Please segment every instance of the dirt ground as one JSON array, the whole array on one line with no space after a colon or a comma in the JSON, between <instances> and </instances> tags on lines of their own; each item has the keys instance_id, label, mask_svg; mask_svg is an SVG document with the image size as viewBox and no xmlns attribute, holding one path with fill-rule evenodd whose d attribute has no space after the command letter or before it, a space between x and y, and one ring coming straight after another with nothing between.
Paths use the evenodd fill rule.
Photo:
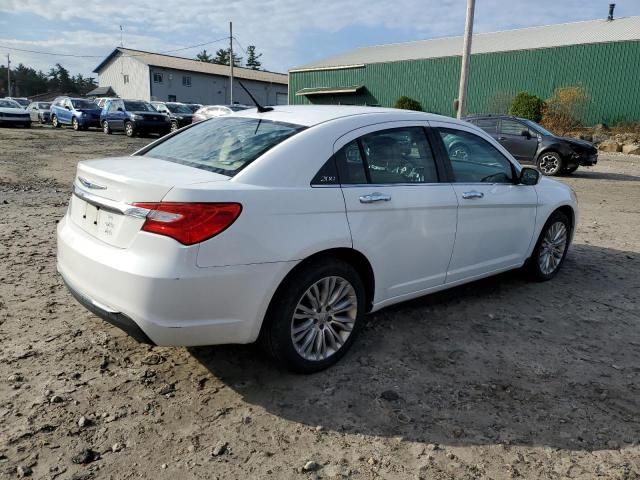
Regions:
<instances>
[{"instance_id":1,"label":"dirt ground","mask_svg":"<svg viewBox=\"0 0 640 480\"><path fill-rule=\"evenodd\" d=\"M67 207L76 161L94 157L129 154L150 141L93 131L78 132L36 126L30 130L0 128L0 479L27 476L42 479L175 479L332 478L377 479L640 478L640 157L602 155L598 166L561 179L576 189L582 210L577 234L562 272L550 283L529 283L516 271L387 309L368 317L366 326L351 352L333 369L309 377L282 373L252 345L199 348L151 348L140 344L82 309L65 290L55 268L55 227Z\"/></svg>"}]
</instances>

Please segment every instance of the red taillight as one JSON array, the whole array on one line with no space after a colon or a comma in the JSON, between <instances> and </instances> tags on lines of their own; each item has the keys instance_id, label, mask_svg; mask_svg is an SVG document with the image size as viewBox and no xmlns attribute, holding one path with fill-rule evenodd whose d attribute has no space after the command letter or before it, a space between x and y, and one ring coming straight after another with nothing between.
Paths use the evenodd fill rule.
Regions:
<instances>
[{"instance_id":1,"label":"red taillight","mask_svg":"<svg viewBox=\"0 0 640 480\"><path fill-rule=\"evenodd\" d=\"M237 219L243 207L237 203L134 203L135 206L150 210L143 225L142 230L170 237L185 245L192 245L208 239L220 233L226 229Z\"/></svg>"}]
</instances>

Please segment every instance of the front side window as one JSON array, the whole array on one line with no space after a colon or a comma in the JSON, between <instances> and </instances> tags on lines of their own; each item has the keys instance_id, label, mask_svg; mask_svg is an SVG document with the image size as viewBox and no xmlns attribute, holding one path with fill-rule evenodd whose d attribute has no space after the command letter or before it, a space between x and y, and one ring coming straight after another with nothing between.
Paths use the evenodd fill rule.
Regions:
<instances>
[{"instance_id":1,"label":"front side window","mask_svg":"<svg viewBox=\"0 0 640 480\"><path fill-rule=\"evenodd\" d=\"M83 99L75 99L71 101L70 102L74 109L78 110L79 109L94 109L96 108L96 104L92 101Z\"/></svg>"},{"instance_id":2,"label":"front side window","mask_svg":"<svg viewBox=\"0 0 640 480\"><path fill-rule=\"evenodd\" d=\"M149 103L142 101L124 101L124 106L126 111L137 112L155 112L156 110Z\"/></svg>"},{"instance_id":3,"label":"front side window","mask_svg":"<svg viewBox=\"0 0 640 480\"><path fill-rule=\"evenodd\" d=\"M153 75L153 79L154 83L163 83L163 77L162 73L154 73Z\"/></svg>"},{"instance_id":4,"label":"front side window","mask_svg":"<svg viewBox=\"0 0 640 480\"><path fill-rule=\"evenodd\" d=\"M448 155L454 174L454 181L460 183L511 183L513 178L513 169L509 160L487 141L476 135L465 131L445 128L439 128L438 131Z\"/></svg>"},{"instance_id":5,"label":"front side window","mask_svg":"<svg viewBox=\"0 0 640 480\"><path fill-rule=\"evenodd\" d=\"M183 86L190 87L191 87L191 78L192 77L184 75L186 76L182 76L182 82Z\"/></svg>"},{"instance_id":6,"label":"front side window","mask_svg":"<svg viewBox=\"0 0 640 480\"><path fill-rule=\"evenodd\" d=\"M219 117L195 125L145 151L143 155L157 158L206 170L229 176L233 176L250 163L280 143L305 129L303 126L260 119L246 118Z\"/></svg>"}]
</instances>

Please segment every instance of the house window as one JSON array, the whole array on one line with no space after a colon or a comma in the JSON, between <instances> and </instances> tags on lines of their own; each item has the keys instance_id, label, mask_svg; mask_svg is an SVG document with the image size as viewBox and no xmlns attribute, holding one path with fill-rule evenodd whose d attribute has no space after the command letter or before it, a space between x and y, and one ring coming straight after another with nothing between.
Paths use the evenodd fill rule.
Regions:
<instances>
[{"instance_id":1,"label":"house window","mask_svg":"<svg viewBox=\"0 0 640 480\"><path fill-rule=\"evenodd\" d=\"M129 75L125 74L124 76L123 74L123 78L124 84L128 84L129 82Z\"/></svg>"},{"instance_id":2,"label":"house window","mask_svg":"<svg viewBox=\"0 0 640 480\"><path fill-rule=\"evenodd\" d=\"M177 99L175 95L168 95L168 101L171 102L176 102Z\"/></svg>"},{"instance_id":3,"label":"house window","mask_svg":"<svg viewBox=\"0 0 640 480\"><path fill-rule=\"evenodd\" d=\"M191 87L191 77L189 76L183 75L182 78L182 85L187 87Z\"/></svg>"},{"instance_id":4,"label":"house window","mask_svg":"<svg viewBox=\"0 0 640 480\"><path fill-rule=\"evenodd\" d=\"M156 83L163 83L163 77L162 73L154 73L153 76L153 82Z\"/></svg>"}]
</instances>

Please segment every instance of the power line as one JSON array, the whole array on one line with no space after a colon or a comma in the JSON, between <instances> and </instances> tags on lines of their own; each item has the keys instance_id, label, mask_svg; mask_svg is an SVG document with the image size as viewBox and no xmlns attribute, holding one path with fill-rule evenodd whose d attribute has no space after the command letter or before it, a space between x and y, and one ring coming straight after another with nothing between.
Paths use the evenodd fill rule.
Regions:
<instances>
[{"instance_id":1,"label":"power line","mask_svg":"<svg viewBox=\"0 0 640 480\"><path fill-rule=\"evenodd\" d=\"M0 48L16 51L37 54L63 57L84 58L104 58L104 55L81 55L61 53L45 52L6 46L7 45L0 45ZM172 53L199 47L219 42L224 40L225 41L230 38L226 36L219 39L185 47L153 53L153 52L137 54L123 55L123 57L139 57L151 55Z\"/></svg>"}]
</instances>

